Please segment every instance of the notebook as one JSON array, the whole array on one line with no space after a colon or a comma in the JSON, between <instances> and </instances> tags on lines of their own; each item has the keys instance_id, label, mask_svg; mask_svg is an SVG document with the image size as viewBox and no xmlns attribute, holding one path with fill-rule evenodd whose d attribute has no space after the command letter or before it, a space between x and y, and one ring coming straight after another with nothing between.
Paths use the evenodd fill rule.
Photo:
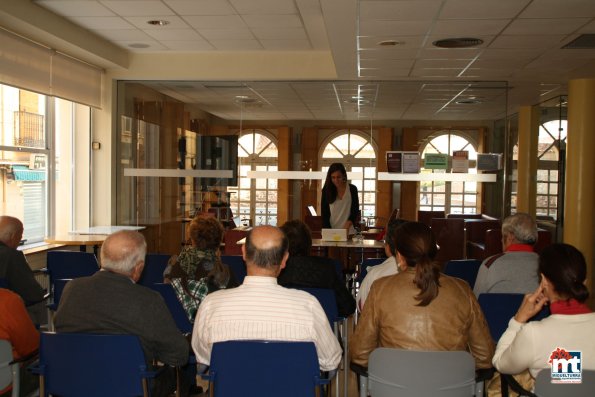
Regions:
<instances>
[{"instance_id":1,"label":"notebook","mask_svg":"<svg viewBox=\"0 0 595 397\"><path fill-rule=\"evenodd\" d=\"M321 231L323 241L347 241L347 229L329 229L323 228Z\"/></svg>"}]
</instances>

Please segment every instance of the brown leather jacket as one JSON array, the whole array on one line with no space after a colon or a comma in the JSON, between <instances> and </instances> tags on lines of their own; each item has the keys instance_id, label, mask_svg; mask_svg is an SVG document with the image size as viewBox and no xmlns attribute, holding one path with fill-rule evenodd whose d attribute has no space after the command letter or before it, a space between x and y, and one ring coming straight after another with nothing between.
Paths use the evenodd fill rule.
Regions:
<instances>
[{"instance_id":1,"label":"brown leather jacket","mask_svg":"<svg viewBox=\"0 0 595 397\"><path fill-rule=\"evenodd\" d=\"M465 281L441 274L438 296L427 306L415 306L418 302L414 297L420 292L413 282L416 268L410 268L405 271L395 275L376 280L373 285L354 333L350 341L350 356L352 362L367 367L369 354L377 347L389 347L416 350L433 350L444 351L465 350L470 352L475 360L476 368L488 368L492 366L491 360L494 353L494 345L485 319L478 303L472 291Z\"/></svg>"}]
</instances>

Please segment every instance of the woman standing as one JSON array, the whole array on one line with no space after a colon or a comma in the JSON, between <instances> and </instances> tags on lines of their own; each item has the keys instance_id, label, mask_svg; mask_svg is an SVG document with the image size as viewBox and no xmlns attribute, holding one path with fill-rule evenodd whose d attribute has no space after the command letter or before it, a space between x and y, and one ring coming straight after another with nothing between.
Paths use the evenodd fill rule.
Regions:
<instances>
[{"instance_id":1,"label":"woman standing","mask_svg":"<svg viewBox=\"0 0 595 397\"><path fill-rule=\"evenodd\" d=\"M354 226L356 225L360 212L359 207L358 189L352 184L347 183L347 173L343 164L339 163L332 163L328 170L325 182L322 190L321 207L323 228L330 228L339 229L343 228L348 229L348 234L355 234Z\"/></svg>"}]
</instances>

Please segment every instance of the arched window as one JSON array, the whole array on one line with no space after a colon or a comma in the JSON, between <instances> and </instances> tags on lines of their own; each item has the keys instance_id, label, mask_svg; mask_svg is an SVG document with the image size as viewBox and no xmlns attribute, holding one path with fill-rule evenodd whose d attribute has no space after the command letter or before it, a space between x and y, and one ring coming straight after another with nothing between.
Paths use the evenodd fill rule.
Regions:
<instances>
[{"instance_id":1,"label":"arched window","mask_svg":"<svg viewBox=\"0 0 595 397\"><path fill-rule=\"evenodd\" d=\"M248 171L278 171L278 150L276 145L273 141L273 134L268 131L260 129L245 129L241 131L238 143L239 176L238 181L240 186L227 188L228 192L232 193L230 200L231 206L235 216L243 224L247 224L250 219L254 225L277 225L277 180L264 178L249 179L247 175Z\"/></svg>"},{"instance_id":2,"label":"arched window","mask_svg":"<svg viewBox=\"0 0 595 397\"><path fill-rule=\"evenodd\" d=\"M361 213L363 218L371 219L376 217L376 192L377 170L377 156L375 148L372 146L370 136L361 131L353 130L340 130L335 132L323 147L321 153L321 168L325 173L333 162L340 162L344 164L348 172L354 172L361 173L363 177L360 179L353 179L349 181L357 187Z\"/></svg>"},{"instance_id":3,"label":"arched window","mask_svg":"<svg viewBox=\"0 0 595 397\"><path fill-rule=\"evenodd\" d=\"M555 220L558 216L559 176L559 172L560 150L565 148L567 127L567 120L551 120L544 123L540 126L539 130L537 154L538 160L537 168L536 205L536 216L550 217ZM516 212L517 203L516 186L517 179L516 164L518 160L518 142L513 149L513 162L515 163L513 175L513 190L511 200L511 212Z\"/></svg>"},{"instance_id":4,"label":"arched window","mask_svg":"<svg viewBox=\"0 0 595 397\"><path fill-rule=\"evenodd\" d=\"M477 187L477 182L456 182L434 181L421 181L420 188L419 204L420 210L433 211L445 211L445 213L454 213L469 214L478 212ZM469 139L462 135L451 131L440 131L430 137L422 152L422 159L428 153L435 153L452 155L453 151L468 151L469 160L477 160L477 151ZM446 170L428 170L422 169L422 172L435 173L444 173ZM469 173L476 173L476 168L469 168Z\"/></svg>"}]
</instances>

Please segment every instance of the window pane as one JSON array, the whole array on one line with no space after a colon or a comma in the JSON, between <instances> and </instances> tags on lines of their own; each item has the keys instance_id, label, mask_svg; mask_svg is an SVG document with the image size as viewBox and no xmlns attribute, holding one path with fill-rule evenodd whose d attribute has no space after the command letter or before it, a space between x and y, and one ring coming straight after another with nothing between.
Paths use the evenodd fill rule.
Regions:
<instances>
[{"instance_id":1,"label":"window pane","mask_svg":"<svg viewBox=\"0 0 595 397\"><path fill-rule=\"evenodd\" d=\"M248 134L241 136L238 140L238 142L239 146L243 148L246 153L250 154L254 153L254 138L253 134Z\"/></svg>"},{"instance_id":2,"label":"window pane","mask_svg":"<svg viewBox=\"0 0 595 397\"><path fill-rule=\"evenodd\" d=\"M475 207L476 205L476 195L465 195L464 198L465 200L464 205L467 206L471 206Z\"/></svg>"},{"instance_id":3,"label":"window pane","mask_svg":"<svg viewBox=\"0 0 595 397\"><path fill-rule=\"evenodd\" d=\"M323 158L342 158L343 155L335 146L331 145L327 145L323 153Z\"/></svg>"},{"instance_id":4,"label":"window pane","mask_svg":"<svg viewBox=\"0 0 595 397\"><path fill-rule=\"evenodd\" d=\"M367 191L375 191L376 187L376 181L374 180L364 180L364 190Z\"/></svg>"},{"instance_id":5,"label":"window pane","mask_svg":"<svg viewBox=\"0 0 595 397\"><path fill-rule=\"evenodd\" d=\"M265 189L267 186L267 179L262 178L258 178L256 179L255 180L256 184L256 188L259 189Z\"/></svg>"},{"instance_id":6,"label":"window pane","mask_svg":"<svg viewBox=\"0 0 595 397\"><path fill-rule=\"evenodd\" d=\"M331 141L331 143L336 149L336 150L340 151L341 157L346 154L348 153L348 149L349 137L351 135L344 134L346 135L341 135L335 138Z\"/></svg>"}]
</instances>

